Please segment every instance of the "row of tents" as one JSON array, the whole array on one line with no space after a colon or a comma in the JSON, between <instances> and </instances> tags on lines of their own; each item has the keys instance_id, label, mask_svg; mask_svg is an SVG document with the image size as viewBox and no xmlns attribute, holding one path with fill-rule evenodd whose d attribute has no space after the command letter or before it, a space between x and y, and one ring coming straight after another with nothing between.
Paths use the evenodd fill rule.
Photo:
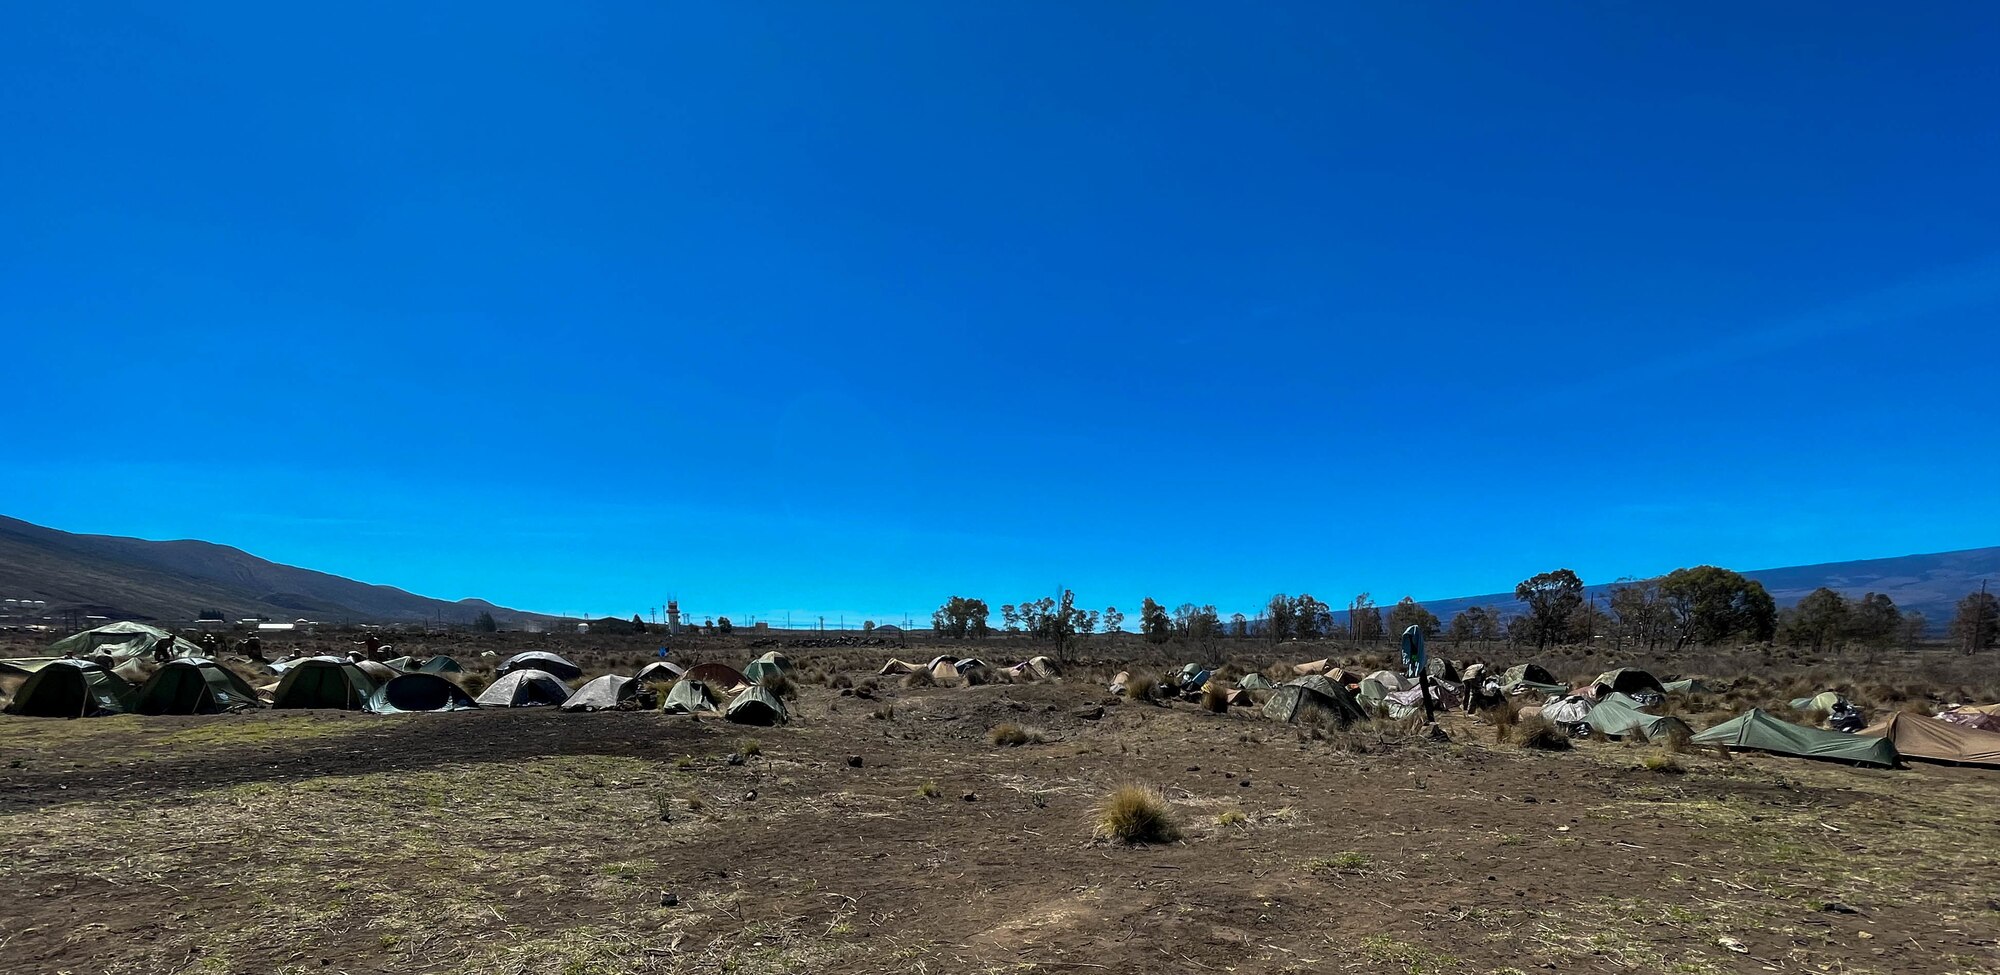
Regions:
<instances>
[{"instance_id":1,"label":"row of tents","mask_svg":"<svg viewBox=\"0 0 2000 975\"><path fill-rule=\"evenodd\" d=\"M680 713L717 712L738 723L770 725L790 720L782 699L726 665L708 663L686 671L661 660L633 676L603 675L572 691L557 672L581 677L581 669L552 653L519 654L502 665L503 673L476 697L438 673L414 670L380 681L358 662L332 655L290 661L269 696L268 706L275 709L333 709L393 713L441 712L487 708L552 706L568 711L614 710L628 705L653 682L674 681L664 709ZM38 664L8 705L7 713L24 716L76 718L131 713L147 715L224 713L265 707L268 703L235 671L205 658L179 658L162 665L142 684L136 685L97 662L65 658ZM716 686L731 697L722 704Z\"/></svg>"}]
</instances>

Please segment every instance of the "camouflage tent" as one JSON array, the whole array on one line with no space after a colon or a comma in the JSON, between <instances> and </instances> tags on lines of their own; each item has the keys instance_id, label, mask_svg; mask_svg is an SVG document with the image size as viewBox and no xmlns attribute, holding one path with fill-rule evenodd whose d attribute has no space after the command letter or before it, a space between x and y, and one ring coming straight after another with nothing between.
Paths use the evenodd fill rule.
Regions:
<instances>
[{"instance_id":1,"label":"camouflage tent","mask_svg":"<svg viewBox=\"0 0 2000 975\"><path fill-rule=\"evenodd\" d=\"M133 710L146 715L183 714L215 714L263 707L256 693L240 676L213 661L199 658L184 658L166 663L157 670L137 692Z\"/></svg>"},{"instance_id":2,"label":"camouflage tent","mask_svg":"<svg viewBox=\"0 0 2000 975\"><path fill-rule=\"evenodd\" d=\"M137 694L131 684L98 664L86 661L65 659L54 662L37 670L20 688L6 709L7 713L24 716L73 718L114 715L129 712Z\"/></svg>"},{"instance_id":3,"label":"camouflage tent","mask_svg":"<svg viewBox=\"0 0 2000 975\"><path fill-rule=\"evenodd\" d=\"M1342 725L1365 718L1365 713L1353 694L1343 686L1319 675L1310 675L1295 679L1277 687L1266 701L1262 711L1267 718L1292 724L1317 719L1330 720Z\"/></svg>"}]
</instances>

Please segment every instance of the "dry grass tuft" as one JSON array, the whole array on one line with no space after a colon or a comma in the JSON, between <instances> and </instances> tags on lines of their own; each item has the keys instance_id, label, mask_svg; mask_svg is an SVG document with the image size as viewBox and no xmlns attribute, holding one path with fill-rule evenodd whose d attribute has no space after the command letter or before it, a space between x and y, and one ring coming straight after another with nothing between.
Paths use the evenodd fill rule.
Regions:
<instances>
[{"instance_id":1,"label":"dry grass tuft","mask_svg":"<svg viewBox=\"0 0 2000 975\"><path fill-rule=\"evenodd\" d=\"M1572 748L1571 740L1552 722L1545 718L1538 717L1517 722L1508 738L1517 747L1549 751L1566 751Z\"/></svg>"},{"instance_id":2,"label":"dry grass tuft","mask_svg":"<svg viewBox=\"0 0 2000 975\"><path fill-rule=\"evenodd\" d=\"M1671 753L1664 751L1647 754L1642 760L1642 764L1647 770L1670 775L1678 775L1686 773L1686 769Z\"/></svg>"},{"instance_id":3,"label":"dry grass tuft","mask_svg":"<svg viewBox=\"0 0 2000 975\"><path fill-rule=\"evenodd\" d=\"M1124 690L1124 696L1130 701L1137 703L1157 703L1158 680L1154 675L1133 673L1129 678Z\"/></svg>"},{"instance_id":4,"label":"dry grass tuft","mask_svg":"<svg viewBox=\"0 0 2000 975\"><path fill-rule=\"evenodd\" d=\"M918 670L905 675L900 679L901 686L905 688L925 688L938 686L936 680L928 670Z\"/></svg>"},{"instance_id":5,"label":"dry grass tuft","mask_svg":"<svg viewBox=\"0 0 2000 975\"><path fill-rule=\"evenodd\" d=\"M1204 687L1200 701L1200 706L1205 710L1212 713L1226 713L1229 707L1228 692L1218 681L1210 680Z\"/></svg>"},{"instance_id":6,"label":"dry grass tuft","mask_svg":"<svg viewBox=\"0 0 2000 975\"><path fill-rule=\"evenodd\" d=\"M782 699L797 699L798 691L794 682L785 674L781 672L764 675L759 682L760 686L765 690Z\"/></svg>"},{"instance_id":7,"label":"dry grass tuft","mask_svg":"<svg viewBox=\"0 0 2000 975\"><path fill-rule=\"evenodd\" d=\"M1165 843L1179 840L1181 833L1170 804L1157 790L1139 785L1126 785L1118 788L1105 799L1098 809L1099 834L1127 844Z\"/></svg>"},{"instance_id":8,"label":"dry grass tuft","mask_svg":"<svg viewBox=\"0 0 2000 975\"><path fill-rule=\"evenodd\" d=\"M1040 743L1045 740L1044 733L1037 729L1027 728L1011 723L1004 723L989 730L988 737L992 744L997 746L1014 747L1034 743Z\"/></svg>"}]
</instances>

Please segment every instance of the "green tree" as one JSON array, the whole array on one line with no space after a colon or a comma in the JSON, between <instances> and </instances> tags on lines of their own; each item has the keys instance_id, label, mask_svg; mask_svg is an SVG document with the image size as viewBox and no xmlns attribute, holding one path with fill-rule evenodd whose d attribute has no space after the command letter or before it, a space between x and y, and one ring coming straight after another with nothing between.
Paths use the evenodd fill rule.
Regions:
<instances>
[{"instance_id":1,"label":"green tree","mask_svg":"<svg viewBox=\"0 0 2000 975\"><path fill-rule=\"evenodd\" d=\"M1247 638L1249 631L1249 622L1245 614L1238 612L1233 614L1230 620L1229 632L1232 638L1240 639Z\"/></svg>"},{"instance_id":2,"label":"green tree","mask_svg":"<svg viewBox=\"0 0 2000 975\"><path fill-rule=\"evenodd\" d=\"M1381 612L1374 602L1370 593L1364 592L1357 595L1348 607L1348 627L1351 638L1358 643L1369 643L1377 641L1384 635L1384 625Z\"/></svg>"},{"instance_id":3,"label":"green tree","mask_svg":"<svg viewBox=\"0 0 2000 975\"><path fill-rule=\"evenodd\" d=\"M1655 650L1667 639L1670 630L1668 613L1659 596L1657 580L1638 580L1627 577L1616 582L1608 592L1607 607L1615 626L1618 646L1629 644Z\"/></svg>"},{"instance_id":4,"label":"green tree","mask_svg":"<svg viewBox=\"0 0 2000 975\"><path fill-rule=\"evenodd\" d=\"M1004 626L1004 633L1014 633L1020 631L1019 618L1017 607L1013 604L1003 604L1001 610Z\"/></svg>"},{"instance_id":5,"label":"green tree","mask_svg":"<svg viewBox=\"0 0 2000 975\"><path fill-rule=\"evenodd\" d=\"M1308 594L1302 594L1292 602L1291 621L1294 632L1299 639L1311 640L1326 638L1333 628L1333 612L1329 605Z\"/></svg>"},{"instance_id":6,"label":"green tree","mask_svg":"<svg viewBox=\"0 0 2000 975\"><path fill-rule=\"evenodd\" d=\"M1572 570L1564 568L1539 574L1519 583L1515 591L1516 598L1527 606L1527 630L1540 650L1559 643L1571 632L1573 616L1583 601L1583 582Z\"/></svg>"},{"instance_id":7,"label":"green tree","mask_svg":"<svg viewBox=\"0 0 2000 975\"><path fill-rule=\"evenodd\" d=\"M1287 594L1279 593L1271 597L1266 606L1264 629L1264 636L1271 642L1281 642L1291 639L1295 634L1293 610L1295 603Z\"/></svg>"},{"instance_id":8,"label":"green tree","mask_svg":"<svg viewBox=\"0 0 2000 975\"><path fill-rule=\"evenodd\" d=\"M1912 611L1902 615L1898 638L1901 648L1908 651L1916 651L1928 633L1928 621L1922 612Z\"/></svg>"},{"instance_id":9,"label":"green tree","mask_svg":"<svg viewBox=\"0 0 2000 975\"><path fill-rule=\"evenodd\" d=\"M1387 630L1391 633L1400 634L1412 625L1417 625L1427 638L1435 638L1443 628L1438 617L1423 607L1411 597L1406 595L1390 610L1387 620Z\"/></svg>"},{"instance_id":10,"label":"green tree","mask_svg":"<svg viewBox=\"0 0 2000 975\"><path fill-rule=\"evenodd\" d=\"M647 632L647 625L641 616L635 613L631 621L634 633L643 633Z\"/></svg>"},{"instance_id":11,"label":"green tree","mask_svg":"<svg viewBox=\"0 0 2000 975\"><path fill-rule=\"evenodd\" d=\"M953 595L933 615L932 620L934 628L940 636L956 639L983 638L991 632L987 622L991 611L983 600Z\"/></svg>"},{"instance_id":12,"label":"green tree","mask_svg":"<svg viewBox=\"0 0 2000 975\"><path fill-rule=\"evenodd\" d=\"M1885 594L1870 592L1853 606L1848 618L1847 637L1872 650L1885 649L1893 645L1900 635L1904 616L1891 597Z\"/></svg>"},{"instance_id":13,"label":"green tree","mask_svg":"<svg viewBox=\"0 0 2000 975\"><path fill-rule=\"evenodd\" d=\"M487 611L482 611L477 616L474 623L475 630L484 633L490 633L497 632L498 628L497 623L491 613Z\"/></svg>"},{"instance_id":14,"label":"green tree","mask_svg":"<svg viewBox=\"0 0 2000 975\"><path fill-rule=\"evenodd\" d=\"M1672 617L1676 650L1689 645L1713 645L1741 636L1755 642L1769 642L1775 633L1776 603L1760 584L1734 571L1708 565L1677 569L1659 581L1659 592Z\"/></svg>"},{"instance_id":15,"label":"green tree","mask_svg":"<svg viewBox=\"0 0 2000 975\"><path fill-rule=\"evenodd\" d=\"M1103 612L1102 616L1104 632L1111 634L1121 633L1125 615L1114 606L1108 606Z\"/></svg>"},{"instance_id":16,"label":"green tree","mask_svg":"<svg viewBox=\"0 0 2000 975\"><path fill-rule=\"evenodd\" d=\"M1826 587L1820 587L1802 599L1790 616L1787 640L1795 646L1806 646L1816 653L1832 649L1848 625L1848 607L1845 598L1838 592Z\"/></svg>"},{"instance_id":17,"label":"green tree","mask_svg":"<svg viewBox=\"0 0 2000 975\"><path fill-rule=\"evenodd\" d=\"M1172 620L1165 608L1150 597L1144 597L1140 619L1141 631L1150 643L1164 643L1172 637Z\"/></svg>"},{"instance_id":18,"label":"green tree","mask_svg":"<svg viewBox=\"0 0 2000 975\"><path fill-rule=\"evenodd\" d=\"M717 632L722 635L730 635L733 631L733 624L727 616L719 616L716 620L715 627Z\"/></svg>"},{"instance_id":19,"label":"green tree","mask_svg":"<svg viewBox=\"0 0 2000 975\"><path fill-rule=\"evenodd\" d=\"M2000 598L1984 590L1966 595L1957 605L1957 612L1950 628L1951 638L1962 651L1969 654L1992 649L2000 635Z\"/></svg>"},{"instance_id":20,"label":"green tree","mask_svg":"<svg viewBox=\"0 0 2000 975\"><path fill-rule=\"evenodd\" d=\"M1455 645L1467 642L1492 642L1501 638L1501 628L1498 613L1490 608L1476 605L1467 608L1454 616L1447 631L1448 637Z\"/></svg>"}]
</instances>

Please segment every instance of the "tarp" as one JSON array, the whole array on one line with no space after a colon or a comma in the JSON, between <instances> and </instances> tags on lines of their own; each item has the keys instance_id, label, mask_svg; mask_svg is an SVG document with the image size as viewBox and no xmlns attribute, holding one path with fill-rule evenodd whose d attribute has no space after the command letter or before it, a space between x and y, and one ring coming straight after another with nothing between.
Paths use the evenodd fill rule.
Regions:
<instances>
[{"instance_id":1,"label":"tarp","mask_svg":"<svg viewBox=\"0 0 2000 975\"><path fill-rule=\"evenodd\" d=\"M892 657L877 671L877 675L896 675L914 673L920 671L928 671L928 666L924 664L907 662Z\"/></svg>"},{"instance_id":2,"label":"tarp","mask_svg":"<svg viewBox=\"0 0 2000 975\"><path fill-rule=\"evenodd\" d=\"M143 715L215 714L263 707L256 693L240 676L213 661L199 658L184 658L163 664L138 691L132 709Z\"/></svg>"},{"instance_id":3,"label":"tarp","mask_svg":"<svg viewBox=\"0 0 2000 975\"><path fill-rule=\"evenodd\" d=\"M527 651L509 657L496 668L496 674L505 675L518 671L530 669L547 673L560 681L575 680L583 674L581 668L557 654L546 651Z\"/></svg>"},{"instance_id":4,"label":"tarp","mask_svg":"<svg viewBox=\"0 0 2000 975\"><path fill-rule=\"evenodd\" d=\"M726 664L716 663L704 663L688 669L683 676L684 680L703 681L723 689L732 689L749 683L743 674Z\"/></svg>"},{"instance_id":5,"label":"tarp","mask_svg":"<svg viewBox=\"0 0 2000 975\"><path fill-rule=\"evenodd\" d=\"M668 661L661 660L650 663L643 668L635 675L635 679L642 681L663 683L678 680L684 675L686 669Z\"/></svg>"},{"instance_id":6,"label":"tarp","mask_svg":"<svg viewBox=\"0 0 2000 975\"><path fill-rule=\"evenodd\" d=\"M1552 722L1559 724L1570 724L1589 721L1596 704L1583 695L1571 695L1544 704L1540 712L1541 716Z\"/></svg>"},{"instance_id":7,"label":"tarp","mask_svg":"<svg viewBox=\"0 0 2000 975\"><path fill-rule=\"evenodd\" d=\"M1459 707L1462 702L1461 686L1453 682L1432 678L1430 684L1430 696L1434 710L1450 710ZM1409 690L1389 692L1385 697L1386 703L1391 707L1391 717L1400 717L1422 709L1423 688L1413 687Z\"/></svg>"},{"instance_id":8,"label":"tarp","mask_svg":"<svg viewBox=\"0 0 2000 975\"><path fill-rule=\"evenodd\" d=\"M131 684L97 664L79 660L60 660L40 669L29 677L6 708L7 713L24 716L69 718L106 716L124 713L131 709L136 693Z\"/></svg>"},{"instance_id":9,"label":"tarp","mask_svg":"<svg viewBox=\"0 0 2000 975\"><path fill-rule=\"evenodd\" d=\"M1859 735L1878 737L1893 743L1896 752L1904 757L1930 761L2000 768L2000 733L1979 730L1898 711L1884 721L1862 730Z\"/></svg>"},{"instance_id":10,"label":"tarp","mask_svg":"<svg viewBox=\"0 0 2000 975\"><path fill-rule=\"evenodd\" d=\"M138 622L115 622L103 626L73 634L55 642L49 649L50 655L86 657L107 654L118 659L153 654L157 643L174 639L173 634L161 628ZM175 652L193 651L195 645L187 641L179 641Z\"/></svg>"},{"instance_id":11,"label":"tarp","mask_svg":"<svg viewBox=\"0 0 2000 975\"><path fill-rule=\"evenodd\" d=\"M1887 767L1896 767L1897 751L1887 739L1846 734L1809 728L1780 720L1759 709L1753 709L1740 716L1695 735L1691 741L1696 744L1719 744L1738 749L1759 750L1786 755Z\"/></svg>"},{"instance_id":12,"label":"tarp","mask_svg":"<svg viewBox=\"0 0 2000 975\"><path fill-rule=\"evenodd\" d=\"M565 711L594 711L614 709L643 689L645 685L637 679L613 675L605 675L591 680L575 691L560 707Z\"/></svg>"},{"instance_id":13,"label":"tarp","mask_svg":"<svg viewBox=\"0 0 2000 975\"><path fill-rule=\"evenodd\" d=\"M405 713L471 710L478 706L473 698L458 685L439 675L420 671L398 676L375 690L366 701L366 710L378 713Z\"/></svg>"},{"instance_id":14,"label":"tarp","mask_svg":"<svg viewBox=\"0 0 2000 975\"><path fill-rule=\"evenodd\" d=\"M710 691L707 685L697 680L684 679L674 684L663 702L662 710L669 713L691 713L719 711L722 704Z\"/></svg>"},{"instance_id":15,"label":"tarp","mask_svg":"<svg viewBox=\"0 0 2000 975\"><path fill-rule=\"evenodd\" d=\"M1292 668L1294 674L1302 676L1311 675L1322 675L1334 666L1330 658L1320 658L1322 659L1294 664Z\"/></svg>"},{"instance_id":16,"label":"tarp","mask_svg":"<svg viewBox=\"0 0 2000 975\"><path fill-rule=\"evenodd\" d=\"M1363 681L1371 680L1381 685L1384 690L1391 692L1406 690L1416 687L1414 681L1403 675L1389 670L1378 670L1367 675Z\"/></svg>"},{"instance_id":17,"label":"tarp","mask_svg":"<svg viewBox=\"0 0 2000 975\"><path fill-rule=\"evenodd\" d=\"M481 707L526 707L560 705L570 697L570 689L552 674L536 669L517 669L499 678L475 699Z\"/></svg>"},{"instance_id":18,"label":"tarp","mask_svg":"<svg viewBox=\"0 0 2000 975\"><path fill-rule=\"evenodd\" d=\"M30 675L51 663L66 658L50 656L46 657L14 658L0 659L0 674Z\"/></svg>"},{"instance_id":19,"label":"tarp","mask_svg":"<svg viewBox=\"0 0 2000 975\"><path fill-rule=\"evenodd\" d=\"M1648 672L1640 669L1627 667L1611 670L1599 675L1592 685L1604 690L1621 692L1630 695L1636 692L1649 691L1661 694L1665 692L1659 681Z\"/></svg>"},{"instance_id":20,"label":"tarp","mask_svg":"<svg viewBox=\"0 0 2000 975\"><path fill-rule=\"evenodd\" d=\"M381 662L363 659L353 661L353 665L367 675L374 684L378 686L389 681L402 674L402 671Z\"/></svg>"},{"instance_id":21,"label":"tarp","mask_svg":"<svg viewBox=\"0 0 2000 975\"><path fill-rule=\"evenodd\" d=\"M1320 718L1332 720L1342 725L1366 718L1363 710L1352 694L1345 687L1319 675L1308 675L1289 682L1276 688L1265 703L1263 713L1267 717L1280 722L1293 723Z\"/></svg>"},{"instance_id":22,"label":"tarp","mask_svg":"<svg viewBox=\"0 0 2000 975\"><path fill-rule=\"evenodd\" d=\"M1936 715L1939 720L1983 731L2000 732L2000 715L1990 714L1974 709L1959 708Z\"/></svg>"},{"instance_id":23,"label":"tarp","mask_svg":"<svg viewBox=\"0 0 2000 975\"><path fill-rule=\"evenodd\" d=\"M1673 737L1692 738L1693 729L1679 718L1650 714L1639 708L1630 696L1615 692L1600 699L1585 719L1592 728L1612 737L1623 737L1637 732L1650 741L1658 741Z\"/></svg>"},{"instance_id":24,"label":"tarp","mask_svg":"<svg viewBox=\"0 0 2000 975\"><path fill-rule=\"evenodd\" d=\"M375 682L346 657L311 657L290 662L274 692L271 707L281 709L303 709L316 708L354 710L364 709L376 688Z\"/></svg>"},{"instance_id":25,"label":"tarp","mask_svg":"<svg viewBox=\"0 0 2000 975\"><path fill-rule=\"evenodd\" d=\"M726 708L725 717L731 722L756 725L773 725L783 723L789 719L785 706L777 696L760 686L753 685L738 693Z\"/></svg>"}]
</instances>

